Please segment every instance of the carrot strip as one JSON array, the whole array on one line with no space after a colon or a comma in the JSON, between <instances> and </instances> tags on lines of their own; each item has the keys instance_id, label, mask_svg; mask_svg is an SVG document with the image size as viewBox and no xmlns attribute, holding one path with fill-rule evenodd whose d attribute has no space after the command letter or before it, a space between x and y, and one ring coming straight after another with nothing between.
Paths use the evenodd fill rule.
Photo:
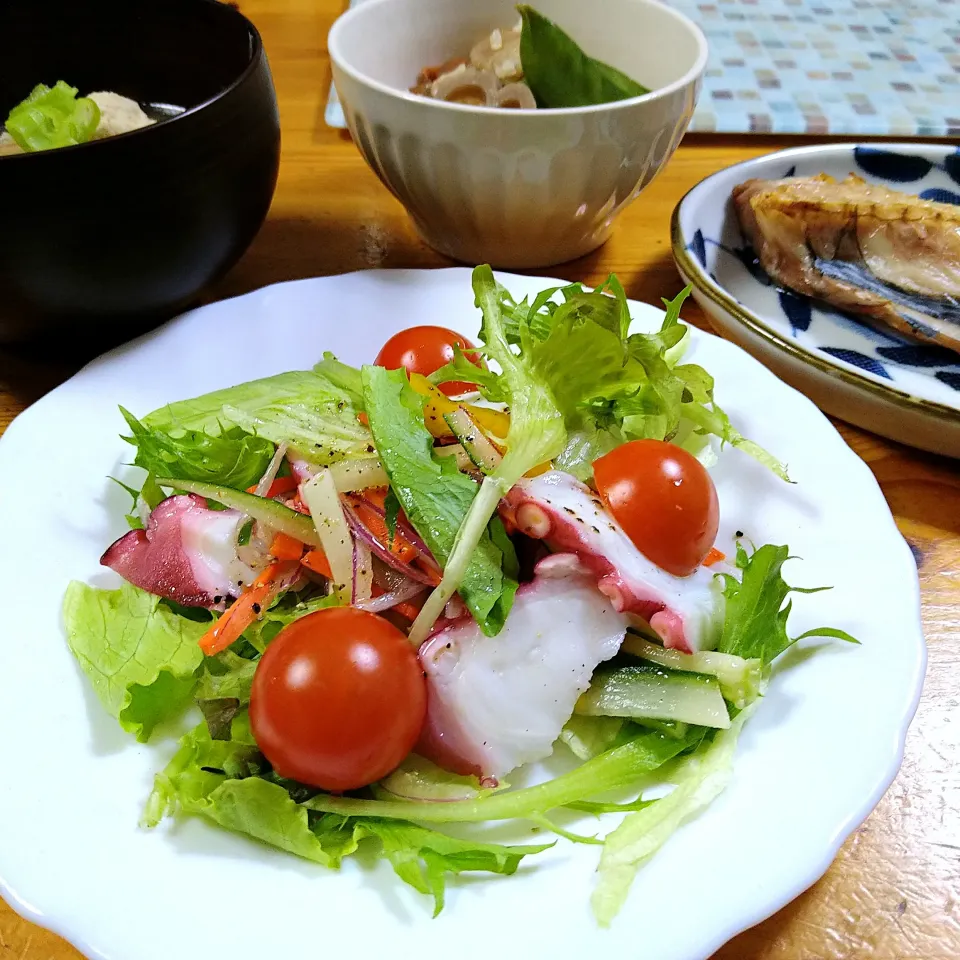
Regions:
<instances>
[{"instance_id":1,"label":"carrot strip","mask_svg":"<svg viewBox=\"0 0 960 960\"><path fill-rule=\"evenodd\" d=\"M399 603L390 609L412 621L416 619L426 599L425 593L421 597Z\"/></svg>"},{"instance_id":2,"label":"carrot strip","mask_svg":"<svg viewBox=\"0 0 960 960\"><path fill-rule=\"evenodd\" d=\"M726 555L714 547L712 547L702 562L702 565L708 567L713 565L726 559Z\"/></svg>"},{"instance_id":3,"label":"carrot strip","mask_svg":"<svg viewBox=\"0 0 960 960\"><path fill-rule=\"evenodd\" d=\"M304 551L304 544L298 540L282 532L278 532L275 536L269 548L269 553L278 560L295 560L299 561Z\"/></svg>"},{"instance_id":4,"label":"carrot strip","mask_svg":"<svg viewBox=\"0 0 960 960\"><path fill-rule=\"evenodd\" d=\"M314 549L309 551L301 558L300 563L308 569L332 580L333 576L329 563L324 552L320 549Z\"/></svg>"},{"instance_id":5,"label":"carrot strip","mask_svg":"<svg viewBox=\"0 0 960 960\"><path fill-rule=\"evenodd\" d=\"M199 645L204 654L211 656L226 649L240 637L244 631L260 614L263 608L269 604L280 590L283 580L293 571L295 564L291 561L279 561L266 567L255 580L232 605L210 628L199 641Z\"/></svg>"},{"instance_id":6,"label":"carrot strip","mask_svg":"<svg viewBox=\"0 0 960 960\"><path fill-rule=\"evenodd\" d=\"M273 480L265 496L267 499L271 499L281 494L291 492L297 489L298 485L297 479L291 475L289 476L278 477ZM257 484L247 488L247 493L255 493Z\"/></svg>"},{"instance_id":7,"label":"carrot strip","mask_svg":"<svg viewBox=\"0 0 960 960\"><path fill-rule=\"evenodd\" d=\"M366 490L362 496L358 494L347 495L347 499L358 517L374 537L402 562L409 564L420 554L398 531L391 540L384 517L375 510L370 508L370 502L383 511L387 489L383 487Z\"/></svg>"},{"instance_id":8,"label":"carrot strip","mask_svg":"<svg viewBox=\"0 0 960 960\"><path fill-rule=\"evenodd\" d=\"M414 565L429 578L433 586L439 586L442 581L442 575L437 569L426 563L420 561L419 556Z\"/></svg>"}]
</instances>

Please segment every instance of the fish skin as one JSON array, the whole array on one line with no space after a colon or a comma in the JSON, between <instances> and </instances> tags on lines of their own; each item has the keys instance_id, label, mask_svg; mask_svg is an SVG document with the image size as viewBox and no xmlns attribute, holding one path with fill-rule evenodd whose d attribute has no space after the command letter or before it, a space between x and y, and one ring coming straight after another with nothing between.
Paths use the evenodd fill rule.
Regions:
<instances>
[{"instance_id":1,"label":"fish skin","mask_svg":"<svg viewBox=\"0 0 960 960\"><path fill-rule=\"evenodd\" d=\"M775 180L749 180L733 188L733 202L741 227L764 269L776 282L800 294L822 300L842 311L857 314L875 325L890 327L911 339L936 344L960 352L960 208L871 184L852 174L841 183L823 173L816 177Z\"/></svg>"}]
</instances>

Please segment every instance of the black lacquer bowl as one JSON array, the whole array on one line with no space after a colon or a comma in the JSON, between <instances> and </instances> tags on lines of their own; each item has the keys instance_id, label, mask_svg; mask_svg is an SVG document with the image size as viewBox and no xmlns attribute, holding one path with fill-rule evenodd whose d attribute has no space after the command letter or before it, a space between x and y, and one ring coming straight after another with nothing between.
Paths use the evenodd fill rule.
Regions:
<instances>
[{"instance_id":1,"label":"black lacquer bowl","mask_svg":"<svg viewBox=\"0 0 960 960\"><path fill-rule=\"evenodd\" d=\"M235 264L259 230L273 198L279 162L280 134L276 96L261 39L252 24L231 6L208 0L4 0L0 5L0 36L4 45L0 73L0 114L4 116L40 82L52 85L61 78L82 91L111 90L147 104L170 104L185 109L181 114L140 131L63 149L0 158L0 341L25 340L54 333L98 339L122 337L168 316L196 299L201 290Z\"/></svg>"}]
</instances>

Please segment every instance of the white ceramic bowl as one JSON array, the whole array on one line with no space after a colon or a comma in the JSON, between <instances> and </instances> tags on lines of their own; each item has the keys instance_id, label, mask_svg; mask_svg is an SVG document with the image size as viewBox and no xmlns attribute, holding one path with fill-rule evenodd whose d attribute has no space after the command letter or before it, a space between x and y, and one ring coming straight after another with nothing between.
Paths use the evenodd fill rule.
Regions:
<instances>
[{"instance_id":1,"label":"white ceramic bowl","mask_svg":"<svg viewBox=\"0 0 960 960\"><path fill-rule=\"evenodd\" d=\"M547 266L584 255L606 241L618 213L653 179L671 157L693 114L707 57L707 42L697 25L657 0L606 0L600 5L577 0L537 0L537 9L565 29L590 55L614 65L653 91L644 96L598 106L543 110L498 110L437 101L409 93L421 68L462 55L495 27L510 27L518 20L513 0L369 0L344 14L332 27L328 40L334 79L354 141L373 170L404 205L426 241L441 252L464 262L523 268Z\"/></svg>"},{"instance_id":2,"label":"white ceramic bowl","mask_svg":"<svg viewBox=\"0 0 960 960\"><path fill-rule=\"evenodd\" d=\"M675 208L672 226L672 249L681 275L692 285L695 298L724 334L749 351L787 382L804 392L827 413L913 447L960 458L960 357L940 347L909 342L892 331L877 329L822 304L780 289L763 273L743 237L730 199L734 186L751 178L777 178L827 173L843 180L850 172L878 185L940 201L960 203L960 150L951 145L877 143L870 145L842 144L796 148L764 156L721 170L694 187Z\"/></svg>"}]
</instances>

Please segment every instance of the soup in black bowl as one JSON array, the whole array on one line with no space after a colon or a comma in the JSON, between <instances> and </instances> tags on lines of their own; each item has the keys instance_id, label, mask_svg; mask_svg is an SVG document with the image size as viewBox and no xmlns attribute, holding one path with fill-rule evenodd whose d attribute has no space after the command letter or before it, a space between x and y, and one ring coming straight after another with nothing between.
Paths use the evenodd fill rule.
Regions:
<instances>
[{"instance_id":1,"label":"soup in black bowl","mask_svg":"<svg viewBox=\"0 0 960 960\"><path fill-rule=\"evenodd\" d=\"M0 121L41 82L52 87L61 78L80 91L110 91L136 102L154 122L128 132L56 149L0 155L0 341L22 340L54 330L67 337L121 338L165 318L195 300L204 287L227 271L246 250L265 218L274 192L279 161L280 132L276 97L261 40L254 26L231 6L208 0L47 0L5 0L0 6L0 34L4 41L3 69L0 73Z\"/></svg>"}]
</instances>

